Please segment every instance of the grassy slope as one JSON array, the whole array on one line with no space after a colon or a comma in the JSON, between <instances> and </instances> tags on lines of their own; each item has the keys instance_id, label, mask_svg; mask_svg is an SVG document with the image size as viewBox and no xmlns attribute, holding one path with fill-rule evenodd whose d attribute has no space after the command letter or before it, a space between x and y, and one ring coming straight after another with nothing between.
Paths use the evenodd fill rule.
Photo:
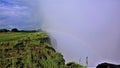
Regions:
<instances>
[{"instance_id":1,"label":"grassy slope","mask_svg":"<svg viewBox=\"0 0 120 68\"><path fill-rule=\"evenodd\" d=\"M0 42L8 41L15 40L25 37L30 34L32 33L20 32L9 32L3 33L5 32L1 33L0 34Z\"/></svg>"},{"instance_id":2,"label":"grassy slope","mask_svg":"<svg viewBox=\"0 0 120 68\"><path fill-rule=\"evenodd\" d=\"M40 43L40 40L43 40L44 38L48 38L48 35L46 33L42 32L28 33L30 32L25 33L27 32L9 32L5 33L0 33L0 68L2 67L3 68L7 68L7 66L11 68L21 67L22 68L23 65L23 68L85 68L83 67L75 64L71 64L65 65L65 61L62 55L54 50L49 43L45 41L45 42ZM19 46L23 48L24 49L19 49L16 47L14 47L20 43L22 42L23 43L19 45L25 45L23 46ZM10 49L7 51L5 50ZM20 64L17 64L18 63Z\"/></svg>"}]
</instances>

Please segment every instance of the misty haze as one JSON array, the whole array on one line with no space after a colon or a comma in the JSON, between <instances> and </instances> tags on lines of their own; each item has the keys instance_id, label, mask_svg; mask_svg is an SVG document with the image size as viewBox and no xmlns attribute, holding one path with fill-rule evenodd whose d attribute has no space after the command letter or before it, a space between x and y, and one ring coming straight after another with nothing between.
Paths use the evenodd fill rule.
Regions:
<instances>
[{"instance_id":1,"label":"misty haze","mask_svg":"<svg viewBox=\"0 0 120 68\"><path fill-rule=\"evenodd\" d=\"M119 7L120 7L119 3L120 1L116 0L98 0L100 1L92 0L69 0L62 0L58 1L54 0L50 1L48 0L44 0L46 1L41 1L42 5L42 9L44 18L43 29L50 34L51 37L54 38L53 42L58 45L54 45L57 51L61 52L64 56L67 62L70 61L74 61L79 62L80 58L81 60L81 62L79 63L85 64L85 57L87 57L88 55L89 61L89 66L95 66L99 63L103 62L118 63L116 64L120 63L120 53L119 55L120 45L119 41L120 39L120 30L119 32L120 26L120 11ZM56 43L55 41L56 39Z\"/></svg>"}]
</instances>

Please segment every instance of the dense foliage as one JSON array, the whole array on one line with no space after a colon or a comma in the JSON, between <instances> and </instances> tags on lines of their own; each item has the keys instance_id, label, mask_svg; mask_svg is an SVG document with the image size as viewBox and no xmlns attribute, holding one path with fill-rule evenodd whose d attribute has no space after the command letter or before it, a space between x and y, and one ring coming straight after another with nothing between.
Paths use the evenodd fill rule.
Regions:
<instances>
[{"instance_id":1,"label":"dense foliage","mask_svg":"<svg viewBox=\"0 0 120 68\"><path fill-rule=\"evenodd\" d=\"M69 68L85 68L85 66L78 64L74 62L70 62L66 64L66 67Z\"/></svg>"},{"instance_id":2,"label":"dense foliage","mask_svg":"<svg viewBox=\"0 0 120 68\"><path fill-rule=\"evenodd\" d=\"M65 61L63 57L64 56L57 52L56 52L54 48L51 47L50 39L49 38L47 34L42 32L29 33L27 32L28 33L23 32L15 33L12 32L8 33L2 33L1 32L0 37L3 37L0 40L0 68L83 68L83 66L75 63L69 63L66 65L65 66Z\"/></svg>"}]
</instances>

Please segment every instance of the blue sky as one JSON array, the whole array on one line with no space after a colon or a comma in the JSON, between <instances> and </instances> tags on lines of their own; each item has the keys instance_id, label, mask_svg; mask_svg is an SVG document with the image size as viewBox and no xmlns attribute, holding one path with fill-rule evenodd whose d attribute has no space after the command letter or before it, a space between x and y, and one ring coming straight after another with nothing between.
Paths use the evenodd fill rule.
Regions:
<instances>
[{"instance_id":1,"label":"blue sky","mask_svg":"<svg viewBox=\"0 0 120 68\"><path fill-rule=\"evenodd\" d=\"M36 6L32 4L26 0L0 0L0 28L6 28L11 29L11 28L26 29L36 29L40 28L40 22L41 22L39 18L39 21L37 17L39 16L36 17L34 13L37 11L35 7Z\"/></svg>"}]
</instances>

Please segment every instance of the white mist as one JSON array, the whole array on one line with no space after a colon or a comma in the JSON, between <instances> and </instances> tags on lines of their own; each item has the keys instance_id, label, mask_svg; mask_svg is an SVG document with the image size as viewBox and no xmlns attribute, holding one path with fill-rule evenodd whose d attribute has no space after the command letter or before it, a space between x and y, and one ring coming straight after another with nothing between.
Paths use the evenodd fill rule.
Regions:
<instances>
[{"instance_id":1,"label":"white mist","mask_svg":"<svg viewBox=\"0 0 120 68\"><path fill-rule=\"evenodd\" d=\"M88 55L89 61L89 66L97 66L95 65L101 62L105 62L120 63L120 42L119 44L120 38L120 30L119 32L120 26L120 8L119 10L120 4L119 6L120 1L118 0L41 0L40 3L40 8L42 12L44 18L43 29L50 34L50 36L54 38L56 40L55 45L54 45L57 51L61 52L64 56L64 57L67 62L72 61L80 62L79 61L80 57L81 59L81 63L84 64L85 64L85 57L87 57Z\"/></svg>"}]
</instances>

